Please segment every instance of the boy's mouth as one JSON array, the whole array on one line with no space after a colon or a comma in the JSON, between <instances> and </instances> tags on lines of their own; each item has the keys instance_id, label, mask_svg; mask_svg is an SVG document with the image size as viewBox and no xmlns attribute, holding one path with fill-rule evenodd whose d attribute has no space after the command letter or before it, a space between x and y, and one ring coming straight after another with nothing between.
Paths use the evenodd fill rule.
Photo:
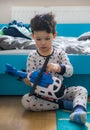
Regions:
<instances>
[{"instance_id":1,"label":"boy's mouth","mask_svg":"<svg viewBox=\"0 0 90 130\"><path fill-rule=\"evenodd\" d=\"M41 47L41 49L46 49L48 47Z\"/></svg>"}]
</instances>

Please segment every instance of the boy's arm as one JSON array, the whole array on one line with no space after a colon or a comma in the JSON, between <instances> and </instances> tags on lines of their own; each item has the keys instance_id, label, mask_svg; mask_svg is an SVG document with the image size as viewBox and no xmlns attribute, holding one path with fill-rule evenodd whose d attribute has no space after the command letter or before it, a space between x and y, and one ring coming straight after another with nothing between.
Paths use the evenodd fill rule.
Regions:
<instances>
[{"instance_id":1,"label":"boy's arm","mask_svg":"<svg viewBox=\"0 0 90 130\"><path fill-rule=\"evenodd\" d=\"M68 56L63 49L61 53L62 54L60 60L61 58L61 65L60 63L61 68L61 72L63 76L68 77L72 76L73 72L73 68L72 64L71 64Z\"/></svg>"}]
</instances>

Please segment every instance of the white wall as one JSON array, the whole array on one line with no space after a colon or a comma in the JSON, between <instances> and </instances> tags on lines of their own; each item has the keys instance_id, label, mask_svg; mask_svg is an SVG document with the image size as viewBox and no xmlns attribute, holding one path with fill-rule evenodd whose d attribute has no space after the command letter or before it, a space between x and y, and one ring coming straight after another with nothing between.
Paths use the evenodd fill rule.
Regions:
<instances>
[{"instance_id":1,"label":"white wall","mask_svg":"<svg viewBox=\"0 0 90 130\"><path fill-rule=\"evenodd\" d=\"M42 6L46 7L49 6L47 7L52 6L88 6L86 7L90 6L90 0L25 0L27 1L23 0L0 0L0 23L7 23L11 21L12 13L12 9L15 5L15 7L18 6L22 6L20 7L25 6L25 7L28 6Z\"/></svg>"},{"instance_id":2,"label":"white wall","mask_svg":"<svg viewBox=\"0 0 90 130\"><path fill-rule=\"evenodd\" d=\"M18 6L14 7L16 6L12 7L12 11L11 18L13 21L14 19L20 22L27 23L29 23L31 18L35 15L38 14L49 12L54 12L52 13L56 15L55 16L57 23L90 23L90 6L50 6L46 7L42 6L32 6L34 7L28 6L21 6L23 7Z\"/></svg>"}]
</instances>

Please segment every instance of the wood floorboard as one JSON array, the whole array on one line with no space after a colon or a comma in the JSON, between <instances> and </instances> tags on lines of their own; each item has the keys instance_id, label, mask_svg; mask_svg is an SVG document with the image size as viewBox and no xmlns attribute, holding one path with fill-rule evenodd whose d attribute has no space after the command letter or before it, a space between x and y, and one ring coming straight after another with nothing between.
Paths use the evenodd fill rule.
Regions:
<instances>
[{"instance_id":1,"label":"wood floorboard","mask_svg":"<svg viewBox=\"0 0 90 130\"><path fill-rule=\"evenodd\" d=\"M23 107L21 103L21 97L13 96L0 96L0 130L56 130L56 116L55 111L51 111L37 112L26 111Z\"/></svg>"},{"instance_id":2,"label":"wood floorboard","mask_svg":"<svg viewBox=\"0 0 90 130\"><path fill-rule=\"evenodd\" d=\"M21 103L21 96L0 96L0 130L56 130L56 116L55 111L51 111L37 112L26 111L23 107ZM90 98L89 96L89 100L90 102Z\"/></svg>"}]
</instances>

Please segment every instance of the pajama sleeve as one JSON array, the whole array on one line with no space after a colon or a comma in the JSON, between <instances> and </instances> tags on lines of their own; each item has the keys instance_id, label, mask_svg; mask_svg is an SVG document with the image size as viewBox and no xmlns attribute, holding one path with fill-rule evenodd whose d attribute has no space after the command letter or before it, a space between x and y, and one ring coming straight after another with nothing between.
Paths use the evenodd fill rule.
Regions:
<instances>
[{"instance_id":1,"label":"pajama sleeve","mask_svg":"<svg viewBox=\"0 0 90 130\"><path fill-rule=\"evenodd\" d=\"M60 74L64 76L64 77L68 77L72 76L73 72L73 68L72 64L71 64L68 56L66 52L65 54L65 51L62 49L60 56L60 60L61 72Z\"/></svg>"}]
</instances>

